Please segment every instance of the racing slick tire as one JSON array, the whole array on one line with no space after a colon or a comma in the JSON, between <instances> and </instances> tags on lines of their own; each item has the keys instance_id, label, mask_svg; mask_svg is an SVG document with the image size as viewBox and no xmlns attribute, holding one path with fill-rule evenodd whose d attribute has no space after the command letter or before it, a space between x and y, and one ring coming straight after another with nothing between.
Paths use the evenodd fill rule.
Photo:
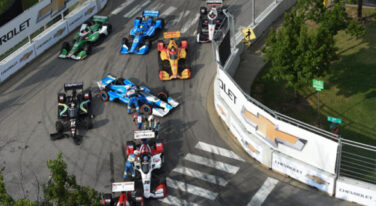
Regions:
<instances>
[{"instance_id":1,"label":"racing slick tire","mask_svg":"<svg viewBox=\"0 0 376 206\"><path fill-rule=\"evenodd\" d=\"M87 55L91 54L92 50L91 44L90 43L86 43L83 50L85 51Z\"/></svg>"},{"instance_id":2,"label":"racing slick tire","mask_svg":"<svg viewBox=\"0 0 376 206\"><path fill-rule=\"evenodd\" d=\"M58 102L61 103L65 103L66 99L66 94L64 93L59 93L58 96Z\"/></svg>"},{"instance_id":3,"label":"racing slick tire","mask_svg":"<svg viewBox=\"0 0 376 206\"><path fill-rule=\"evenodd\" d=\"M110 24L105 24L106 27L107 25L107 31L108 35L112 33L112 25Z\"/></svg>"},{"instance_id":4,"label":"racing slick tire","mask_svg":"<svg viewBox=\"0 0 376 206\"><path fill-rule=\"evenodd\" d=\"M82 136L77 135L73 137L72 137L74 142L76 145L80 145L82 141Z\"/></svg>"},{"instance_id":5,"label":"racing slick tire","mask_svg":"<svg viewBox=\"0 0 376 206\"><path fill-rule=\"evenodd\" d=\"M113 205L112 198L112 194L107 193L103 195L103 205L106 206L111 206Z\"/></svg>"},{"instance_id":6,"label":"racing slick tire","mask_svg":"<svg viewBox=\"0 0 376 206\"><path fill-rule=\"evenodd\" d=\"M69 43L67 42L63 42L62 46L62 50L65 49L69 52L71 48ZM74 40L73 39L73 41L74 41Z\"/></svg>"},{"instance_id":7,"label":"racing slick tire","mask_svg":"<svg viewBox=\"0 0 376 206\"><path fill-rule=\"evenodd\" d=\"M87 130L88 128L88 130L93 128L93 122L91 118L90 117L86 117L85 120L85 126Z\"/></svg>"},{"instance_id":8,"label":"racing slick tire","mask_svg":"<svg viewBox=\"0 0 376 206\"><path fill-rule=\"evenodd\" d=\"M157 97L163 101L167 102L168 98L168 93L164 90L162 91L161 91L157 93Z\"/></svg>"},{"instance_id":9,"label":"racing slick tire","mask_svg":"<svg viewBox=\"0 0 376 206\"><path fill-rule=\"evenodd\" d=\"M109 96L107 92L103 90L99 92L100 98L105 102L109 100Z\"/></svg>"},{"instance_id":10,"label":"racing slick tire","mask_svg":"<svg viewBox=\"0 0 376 206\"><path fill-rule=\"evenodd\" d=\"M200 14L204 15L207 14L207 8L205 7L200 7Z\"/></svg>"},{"instance_id":11,"label":"racing slick tire","mask_svg":"<svg viewBox=\"0 0 376 206\"><path fill-rule=\"evenodd\" d=\"M152 112L152 108L149 104L145 103L146 104L141 105L140 109L144 115L150 115Z\"/></svg>"},{"instance_id":12,"label":"racing slick tire","mask_svg":"<svg viewBox=\"0 0 376 206\"><path fill-rule=\"evenodd\" d=\"M171 71L168 70L172 70L170 68L170 62L167 60L163 60L162 62L161 60L161 65L162 69L166 71L168 73L170 74L168 75L171 75Z\"/></svg>"},{"instance_id":13,"label":"racing slick tire","mask_svg":"<svg viewBox=\"0 0 376 206\"><path fill-rule=\"evenodd\" d=\"M58 132L59 133L63 133L64 131L64 126L62 122L60 121L56 121L55 125L57 133Z\"/></svg>"}]
</instances>

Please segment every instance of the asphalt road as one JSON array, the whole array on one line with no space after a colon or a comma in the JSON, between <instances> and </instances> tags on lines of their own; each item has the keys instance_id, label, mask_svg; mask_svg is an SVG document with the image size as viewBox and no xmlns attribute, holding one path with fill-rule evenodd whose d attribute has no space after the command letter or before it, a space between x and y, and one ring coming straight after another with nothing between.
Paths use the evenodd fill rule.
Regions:
<instances>
[{"instance_id":1,"label":"asphalt road","mask_svg":"<svg viewBox=\"0 0 376 206\"><path fill-rule=\"evenodd\" d=\"M160 201L156 200L147 201L148 205L246 205L254 199L265 183L272 179L273 185L268 187L270 193L263 205L337 205L348 204L332 198L322 193L275 174L261 167L236 146L230 144L219 135L208 115L207 100L215 73L212 49L210 44L198 45L193 41L197 24L198 12L202 1L146 0L141 4L134 1L125 7L124 1L114 0L109 2L101 15L111 15L110 20L113 26L113 33L100 45L93 48L93 54L83 61L64 60L56 58L62 42L50 49L0 86L0 169L3 174L7 190L15 198L27 197L35 200L41 197L39 186L47 181L49 174L45 161L56 158L56 152L62 152L70 174L74 174L80 184L93 187L99 191L106 192L111 191L111 179L121 182L125 159L125 142L132 139L134 127L131 117L126 111L126 106L110 102L104 103L96 96L93 102L95 117L94 129L84 133L84 140L80 146L76 146L70 138L52 142L48 135L54 132L57 106L56 94L63 90L63 84L69 82L83 81L85 88L90 87L95 91L97 81L109 73L130 79L138 84L147 86L155 91L165 87L172 97L180 102L180 106L169 115L161 120L161 137L165 145L166 152L164 170L168 185L168 198ZM159 9L164 17L169 31L180 30L189 41L189 60L192 70L192 79L161 82L158 77L156 43L149 54L144 56L119 54L121 38L128 35L134 19L143 9ZM230 11L244 10L241 1L226 1L232 5ZM249 24L239 12L235 15L244 20L244 26ZM266 7L269 1L259 0L260 4ZM70 42L73 34L62 40Z\"/></svg>"}]
</instances>

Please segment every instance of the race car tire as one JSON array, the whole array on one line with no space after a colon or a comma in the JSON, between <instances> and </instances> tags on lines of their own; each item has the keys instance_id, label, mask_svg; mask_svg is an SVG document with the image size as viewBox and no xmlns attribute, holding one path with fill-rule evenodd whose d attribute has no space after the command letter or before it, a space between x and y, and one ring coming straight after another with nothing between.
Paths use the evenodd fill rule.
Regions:
<instances>
[{"instance_id":1,"label":"race car tire","mask_svg":"<svg viewBox=\"0 0 376 206\"><path fill-rule=\"evenodd\" d=\"M85 125L87 130L88 128L88 130L93 128L93 123L91 118L89 117L88 116L85 120Z\"/></svg>"},{"instance_id":2,"label":"race car tire","mask_svg":"<svg viewBox=\"0 0 376 206\"><path fill-rule=\"evenodd\" d=\"M58 93L58 102L61 103L65 103L66 99L66 94L64 93Z\"/></svg>"},{"instance_id":3,"label":"race car tire","mask_svg":"<svg viewBox=\"0 0 376 206\"><path fill-rule=\"evenodd\" d=\"M160 91L159 93L158 91L157 97L163 101L167 102L168 98L168 93L165 91Z\"/></svg>"},{"instance_id":4,"label":"race car tire","mask_svg":"<svg viewBox=\"0 0 376 206\"><path fill-rule=\"evenodd\" d=\"M56 129L57 132L60 133L64 132L64 126L62 122L60 121L56 121L55 125Z\"/></svg>"},{"instance_id":5,"label":"race car tire","mask_svg":"<svg viewBox=\"0 0 376 206\"><path fill-rule=\"evenodd\" d=\"M106 27L107 25L107 31L108 35L112 33L112 25L110 24L105 24Z\"/></svg>"},{"instance_id":6,"label":"race car tire","mask_svg":"<svg viewBox=\"0 0 376 206\"><path fill-rule=\"evenodd\" d=\"M143 114L148 115L150 115L152 112L152 107L148 104L147 103L143 104L140 108L140 110L141 110Z\"/></svg>"},{"instance_id":7,"label":"race car tire","mask_svg":"<svg viewBox=\"0 0 376 206\"><path fill-rule=\"evenodd\" d=\"M107 101L109 100L109 96L107 92L103 90L99 92L99 94L102 100L106 102Z\"/></svg>"},{"instance_id":8,"label":"race car tire","mask_svg":"<svg viewBox=\"0 0 376 206\"><path fill-rule=\"evenodd\" d=\"M82 137L78 135L77 135L73 137L73 140L76 145L80 145L82 141Z\"/></svg>"},{"instance_id":9,"label":"race car tire","mask_svg":"<svg viewBox=\"0 0 376 206\"><path fill-rule=\"evenodd\" d=\"M85 51L87 55L91 54L92 50L91 44L90 43L86 43L84 47L84 51Z\"/></svg>"},{"instance_id":10,"label":"race car tire","mask_svg":"<svg viewBox=\"0 0 376 206\"><path fill-rule=\"evenodd\" d=\"M112 194L108 193L107 193L103 195L103 205L106 206L112 206L113 205L112 198ZM110 202L106 202L106 200L110 200Z\"/></svg>"},{"instance_id":11,"label":"race car tire","mask_svg":"<svg viewBox=\"0 0 376 206\"><path fill-rule=\"evenodd\" d=\"M69 52L71 48L69 43L67 42L63 42L62 47L62 49L65 49ZM73 41L74 41L74 40L73 39Z\"/></svg>"},{"instance_id":12,"label":"race car tire","mask_svg":"<svg viewBox=\"0 0 376 206\"><path fill-rule=\"evenodd\" d=\"M161 63L162 69L164 70L171 75L171 71L168 70L171 70L170 67L170 62L167 60L163 60Z\"/></svg>"},{"instance_id":13,"label":"race car tire","mask_svg":"<svg viewBox=\"0 0 376 206\"><path fill-rule=\"evenodd\" d=\"M92 24L92 22L88 20L89 21L85 21L84 24L88 25L86 26L91 26Z\"/></svg>"},{"instance_id":14,"label":"race car tire","mask_svg":"<svg viewBox=\"0 0 376 206\"><path fill-rule=\"evenodd\" d=\"M204 15L207 14L207 8L205 7L200 7L200 13Z\"/></svg>"},{"instance_id":15,"label":"race car tire","mask_svg":"<svg viewBox=\"0 0 376 206\"><path fill-rule=\"evenodd\" d=\"M89 92L85 92L83 95L84 100L91 100L92 98L92 96L91 91L87 91Z\"/></svg>"}]
</instances>

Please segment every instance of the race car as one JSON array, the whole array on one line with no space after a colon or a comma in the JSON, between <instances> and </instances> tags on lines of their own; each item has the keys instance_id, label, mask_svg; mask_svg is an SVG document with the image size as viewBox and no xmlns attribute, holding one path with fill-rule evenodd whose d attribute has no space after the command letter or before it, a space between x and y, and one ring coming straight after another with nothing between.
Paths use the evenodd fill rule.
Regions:
<instances>
[{"instance_id":1,"label":"race car","mask_svg":"<svg viewBox=\"0 0 376 206\"><path fill-rule=\"evenodd\" d=\"M144 199L142 195L139 191L135 190L135 183L133 182L114 182L116 183L112 183L112 193L107 193L103 195L102 205L106 206L143 206L144 204ZM113 197L113 193L119 193L120 191L120 196L118 197Z\"/></svg>"},{"instance_id":2,"label":"race car","mask_svg":"<svg viewBox=\"0 0 376 206\"><path fill-rule=\"evenodd\" d=\"M80 144L81 142L82 136L78 134L78 127L90 129L94 126L92 121L94 117L91 110L91 103L92 97L90 91L83 92L83 85L82 81L77 83L68 83L64 84L64 89L66 93L62 93L58 93L58 108L57 117L58 119L55 124L57 133L52 134L50 135L52 140L60 139L68 135L64 135L64 131L70 131L70 135L73 139L75 144ZM71 95L67 94L68 91L71 91ZM76 90L80 90L79 92Z\"/></svg>"},{"instance_id":3,"label":"race car","mask_svg":"<svg viewBox=\"0 0 376 206\"><path fill-rule=\"evenodd\" d=\"M98 44L107 36L112 32L112 26L109 22L109 18L105 16L93 16L92 19L86 22L81 26L80 31L74 36L72 48L68 42L64 42L61 49L60 53L59 58L70 58L76 60L81 60L87 57L91 53L92 49L92 45Z\"/></svg>"},{"instance_id":4,"label":"race car","mask_svg":"<svg viewBox=\"0 0 376 206\"><path fill-rule=\"evenodd\" d=\"M138 131L135 131L134 136L135 140L141 140L141 144L136 145L134 141L128 141L126 147L127 157L132 154L136 155L136 159L134 162L134 166L136 173L136 177L140 174L141 179L143 187L143 194L145 198L162 198L166 197L166 183L164 178L160 178L159 180L152 179L152 174L154 170L160 170L164 161L163 154L163 144L160 142L156 142L153 140L151 140L155 138L155 133L150 130L142 130ZM153 191L151 190L152 184L155 188Z\"/></svg>"},{"instance_id":5,"label":"race car","mask_svg":"<svg viewBox=\"0 0 376 206\"><path fill-rule=\"evenodd\" d=\"M162 40L158 42L158 60L160 68L159 75L160 80L165 80L178 79L176 78L183 79L189 79L191 76L191 70L186 64L188 42L185 40L181 40L177 42L174 38L180 38L180 32L164 32L164 39L169 39L169 43L166 45Z\"/></svg>"},{"instance_id":6,"label":"race car","mask_svg":"<svg viewBox=\"0 0 376 206\"><path fill-rule=\"evenodd\" d=\"M214 39L215 35L226 23L227 18L224 12L226 12L226 9L222 8L223 4L222 0L208 0L206 1L207 7L201 7L200 10L200 17L198 27L196 42L199 43L203 43L210 42Z\"/></svg>"},{"instance_id":7,"label":"race car","mask_svg":"<svg viewBox=\"0 0 376 206\"><path fill-rule=\"evenodd\" d=\"M156 116L162 117L168 114L170 110L177 107L180 104L170 97L166 91L160 91L157 95L157 97L153 95L149 89L143 86L138 86L129 80L128 79L118 78L112 75L108 75L101 80L97 82L97 84L100 90L99 95L103 101L115 101L127 104L128 106L128 113L131 113L131 107L136 108L137 113L142 113L146 115L152 114Z\"/></svg>"},{"instance_id":8,"label":"race car","mask_svg":"<svg viewBox=\"0 0 376 206\"><path fill-rule=\"evenodd\" d=\"M141 17L137 17L134 21L134 25L130 32L129 38L123 38L120 53L123 54L133 53L138 54L146 54L151 47L151 43L153 39L158 37L159 32L164 28L164 23L163 19L159 18L159 11L144 11Z\"/></svg>"}]
</instances>

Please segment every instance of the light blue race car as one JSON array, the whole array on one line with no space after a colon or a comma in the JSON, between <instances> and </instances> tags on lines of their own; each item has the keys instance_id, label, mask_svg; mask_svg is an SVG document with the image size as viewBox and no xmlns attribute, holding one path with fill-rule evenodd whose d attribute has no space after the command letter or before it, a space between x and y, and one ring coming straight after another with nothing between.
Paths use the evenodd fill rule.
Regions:
<instances>
[{"instance_id":1,"label":"light blue race car","mask_svg":"<svg viewBox=\"0 0 376 206\"><path fill-rule=\"evenodd\" d=\"M150 49L152 40L157 39L158 35L162 30L164 26L164 20L159 18L159 11L144 11L141 17L137 17L134 21L134 25L130 32L129 38L123 38L120 53L123 54L135 53L136 54L146 54Z\"/></svg>"},{"instance_id":2,"label":"light blue race car","mask_svg":"<svg viewBox=\"0 0 376 206\"><path fill-rule=\"evenodd\" d=\"M121 78L117 78L112 75L108 75L101 80L97 82L97 84L100 90L99 94L101 99L104 101L114 101L124 103L128 105L128 113L132 113L132 106L136 109L137 113L142 113L146 115L152 114L156 116L162 117L168 114L170 110L177 107L180 104L170 97L168 95L166 91L158 92L157 97L151 94L150 90L143 86L138 86L129 80Z\"/></svg>"}]
</instances>

